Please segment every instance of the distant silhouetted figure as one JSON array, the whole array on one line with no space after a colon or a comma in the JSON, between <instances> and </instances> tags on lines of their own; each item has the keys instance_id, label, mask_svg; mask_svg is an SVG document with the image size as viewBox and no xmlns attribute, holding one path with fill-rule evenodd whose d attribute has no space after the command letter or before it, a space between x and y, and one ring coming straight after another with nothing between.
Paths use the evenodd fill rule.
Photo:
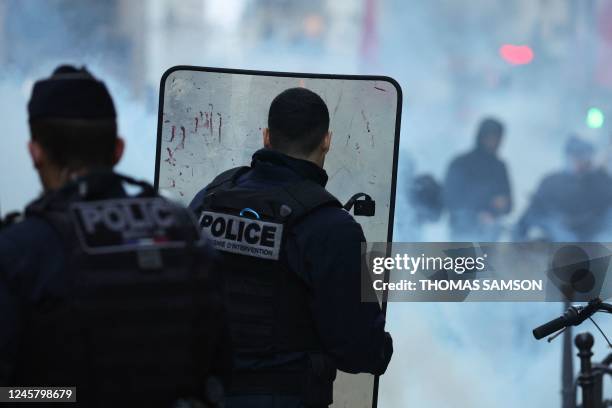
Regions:
<instances>
[{"instance_id":1,"label":"distant silhouetted figure","mask_svg":"<svg viewBox=\"0 0 612 408\"><path fill-rule=\"evenodd\" d=\"M510 212L512 205L512 200L508 173L504 162L497 157L497 152L501 143L504 131L503 123L495 119L487 118L482 121L478 130L475 147L470 151L455 158L449 166L446 176L444 187L445 202L450 216L451 239L455 241L497 241L501 229L499 222L500 217Z\"/></svg>"},{"instance_id":2,"label":"distant silhouetted figure","mask_svg":"<svg viewBox=\"0 0 612 408\"><path fill-rule=\"evenodd\" d=\"M552 173L544 178L532 198L529 206L519 221L514 236L515 241L528 239L538 232L538 238L553 241L586 242L598 240L609 225L607 221L612 204L612 179L604 170L594 167L593 163L594 149L592 145L576 136L572 136L568 140L565 147L567 165L565 169Z\"/></svg>"}]
</instances>

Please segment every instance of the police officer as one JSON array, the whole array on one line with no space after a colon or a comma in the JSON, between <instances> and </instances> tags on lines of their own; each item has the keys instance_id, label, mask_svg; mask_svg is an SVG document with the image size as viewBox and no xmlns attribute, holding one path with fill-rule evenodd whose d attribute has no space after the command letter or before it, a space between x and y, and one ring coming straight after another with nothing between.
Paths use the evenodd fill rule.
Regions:
<instances>
[{"instance_id":1,"label":"police officer","mask_svg":"<svg viewBox=\"0 0 612 408\"><path fill-rule=\"evenodd\" d=\"M360 243L365 240L361 227L325 188L328 177L323 167L331 142L328 107L318 95L304 88L293 88L278 94L269 107L268 127L262 131L264 148L253 154L251 166L232 169L221 174L195 196L190 206L199 217L201 228L223 255L221 263L226 280L231 330L235 348L234 371L226 407L327 407L332 401L332 389L337 369L350 373L383 374L392 356L392 339L384 329L385 320L378 303L361 303L360 270Z\"/></svg>"},{"instance_id":2,"label":"police officer","mask_svg":"<svg viewBox=\"0 0 612 408\"><path fill-rule=\"evenodd\" d=\"M124 144L118 136L115 109L107 87L84 69L61 65L50 77L35 83L28 106L31 135L29 150L45 193L26 208L23 220L0 230L0 386L76 387L77 407L124 407L219 406L231 366L228 344L229 333L218 286L220 282L209 271L210 252L204 245L194 219L187 210L160 198L150 185L114 173L112 169L122 155ZM126 194L129 188L137 190L133 195Z\"/></svg>"}]
</instances>

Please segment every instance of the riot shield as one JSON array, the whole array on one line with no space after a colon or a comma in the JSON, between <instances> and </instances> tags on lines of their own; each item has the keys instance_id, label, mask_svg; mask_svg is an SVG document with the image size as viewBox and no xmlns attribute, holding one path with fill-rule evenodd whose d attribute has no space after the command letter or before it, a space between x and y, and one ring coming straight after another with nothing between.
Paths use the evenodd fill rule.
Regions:
<instances>
[{"instance_id":1,"label":"riot shield","mask_svg":"<svg viewBox=\"0 0 612 408\"><path fill-rule=\"evenodd\" d=\"M328 190L343 203L354 200L353 213L363 228L367 240L383 242L392 240L397 162L402 94L397 82L387 77L264 72L180 66L169 69L162 77L160 89L155 186L186 204L218 174L231 168L250 164L252 154L262 147L262 128L267 127L268 109L273 98L286 89L294 87L305 87L319 94L327 104L330 114L331 148L325 162L325 168L329 176ZM367 407L375 406L376 380L371 374L351 375L339 372L334 387L334 406Z\"/></svg>"}]
</instances>

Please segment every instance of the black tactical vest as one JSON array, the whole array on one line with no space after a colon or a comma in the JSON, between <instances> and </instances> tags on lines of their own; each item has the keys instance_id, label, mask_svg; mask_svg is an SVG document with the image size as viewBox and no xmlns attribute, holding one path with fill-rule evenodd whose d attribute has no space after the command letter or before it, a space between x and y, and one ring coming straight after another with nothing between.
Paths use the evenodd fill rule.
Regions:
<instances>
[{"instance_id":1,"label":"black tactical vest","mask_svg":"<svg viewBox=\"0 0 612 408\"><path fill-rule=\"evenodd\" d=\"M170 407L177 398L190 397L205 399L204 391L210 368L210 359L217 344L218 321L222 313L221 300L211 292L211 279L206 270L206 254L195 221L187 211L159 197L150 186L119 175L107 174L86 178L44 198L27 208L25 217L42 217L56 229L64 244L67 267L60 279L64 280L58 293L44 292L40 299L25 302L26 319L15 381L18 385L76 386L78 403L66 406L97 407ZM143 191L135 196L110 199L102 193L105 185L113 177L121 177L123 183L139 186Z\"/></svg>"},{"instance_id":2,"label":"black tactical vest","mask_svg":"<svg viewBox=\"0 0 612 408\"><path fill-rule=\"evenodd\" d=\"M307 180L285 186L262 190L244 189L236 184L237 179L250 168L242 167L223 172L207 188L201 207L196 210L202 231L214 248L222 253L221 269L224 276L228 298L228 310L234 350L238 357L267 359L284 352L306 352L315 355L323 352L309 307L311 291L304 279L289 269L284 248L287 238L293 234L293 226L315 210L325 206L342 207L338 200L317 183ZM325 406L331 402L331 390L336 368L332 368L330 378L314 386L320 389L304 389L309 381L307 373L299 373L296 377L288 373L272 373L268 371L236 372L233 376L233 392L239 394L265 392L324 394Z\"/></svg>"}]
</instances>

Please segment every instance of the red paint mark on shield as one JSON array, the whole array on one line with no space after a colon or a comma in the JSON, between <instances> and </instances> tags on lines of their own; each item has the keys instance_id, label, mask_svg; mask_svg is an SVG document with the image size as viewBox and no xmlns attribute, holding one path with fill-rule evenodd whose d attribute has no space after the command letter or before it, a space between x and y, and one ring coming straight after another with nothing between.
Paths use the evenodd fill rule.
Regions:
<instances>
[{"instance_id":1,"label":"red paint mark on shield","mask_svg":"<svg viewBox=\"0 0 612 408\"><path fill-rule=\"evenodd\" d=\"M182 136L181 141L177 146L175 149L175 151L179 149L184 149L185 145L186 136L186 132L184 126L179 127L181 128Z\"/></svg>"},{"instance_id":2,"label":"red paint mark on shield","mask_svg":"<svg viewBox=\"0 0 612 408\"><path fill-rule=\"evenodd\" d=\"M499 50L500 55L504 60L513 65L522 65L530 63L533 60L534 56L533 50L529 46L523 45L521 46L509 44L504 44Z\"/></svg>"},{"instance_id":3,"label":"red paint mark on shield","mask_svg":"<svg viewBox=\"0 0 612 408\"><path fill-rule=\"evenodd\" d=\"M206 118L204 124L204 128L208 128L207 129L210 127L210 121L208 112L205 113Z\"/></svg>"},{"instance_id":4,"label":"red paint mark on shield","mask_svg":"<svg viewBox=\"0 0 612 408\"><path fill-rule=\"evenodd\" d=\"M164 161L173 166L176 166L176 160L173 155L173 151L169 148L166 148L168 155L168 156Z\"/></svg>"}]
</instances>

